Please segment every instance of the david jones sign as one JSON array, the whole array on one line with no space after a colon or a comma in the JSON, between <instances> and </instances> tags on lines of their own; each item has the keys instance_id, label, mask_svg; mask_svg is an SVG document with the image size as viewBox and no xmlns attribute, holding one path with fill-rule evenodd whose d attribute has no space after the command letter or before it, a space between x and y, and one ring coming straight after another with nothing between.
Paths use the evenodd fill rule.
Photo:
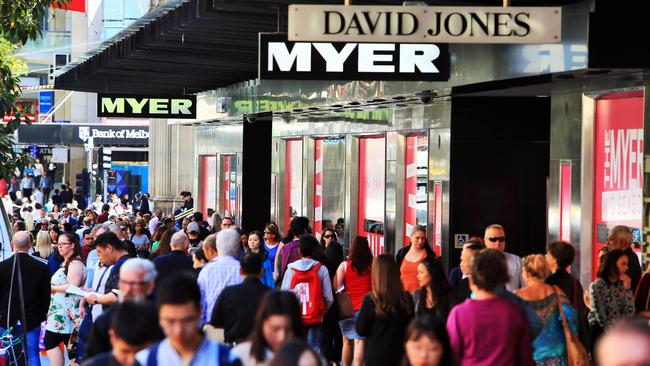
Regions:
<instances>
[{"instance_id":1,"label":"david jones sign","mask_svg":"<svg viewBox=\"0 0 650 366\"><path fill-rule=\"evenodd\" d=\"M196 119L196 96L155 96L133 95L120 95L98 94L97 113L99 117L118 117L141 118L163 118L186 119Z\"/></svg>"},{"instance_id":2,"label":"david jones sign","mask_svg":"<svg viewBox=\"0 0 650 366\"><path fill-rule=\"evenodd\" d=\"M363 42L427 42L450 43L557 43L561 41L561 7L440 7L418 6L369 6L357 5L353 6L331 5L289 5L288 37L290 41Z\"/></svg>"},{"instance_id":3,"label":"david jones sign","mask_svg":"<svg viewBox=\"0 0 650 366\"><path fill-rule=\"evenodd\" d=\"M318 80L416 80L445 81L449 79L450 59L447 45L423 44L368 43L288 42L286 34L260 34L259 71L259 79Z\"/></svg>"}]
</instances>

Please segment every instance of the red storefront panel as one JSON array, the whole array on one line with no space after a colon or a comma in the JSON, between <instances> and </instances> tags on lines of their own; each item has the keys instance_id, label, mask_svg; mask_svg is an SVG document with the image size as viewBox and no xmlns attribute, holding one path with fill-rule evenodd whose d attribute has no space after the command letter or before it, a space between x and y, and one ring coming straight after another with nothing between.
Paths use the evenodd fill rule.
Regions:
<instances>
[{"instance_id":1,"label":"red storefront panel","mask_svg":"<svg viewBox=\"0 0 650 366\"><path fill-rule=\"evenodd\" d=\"M359 148L359 183L358 206L358 235L367 237L369 241L374 256L384 253L384 227L385 205L385 138L380 138L364 138L360 139Z\"/></svg>"},{"instance_id":2,"label":"red storefront panel","mask_svg":"<svg viewBox=\"0 0 650 366\"><path fill-rule=\"evenodd\" d=\"M598 250L607 244L608 230L617 225L625 225L631 227L635 233L642 227L643 205L643 91L634 92L616 93L603 96L596 101L594 157L594 198L592 264L592 277L598 270Z\"/></svg>"}]
</instances>

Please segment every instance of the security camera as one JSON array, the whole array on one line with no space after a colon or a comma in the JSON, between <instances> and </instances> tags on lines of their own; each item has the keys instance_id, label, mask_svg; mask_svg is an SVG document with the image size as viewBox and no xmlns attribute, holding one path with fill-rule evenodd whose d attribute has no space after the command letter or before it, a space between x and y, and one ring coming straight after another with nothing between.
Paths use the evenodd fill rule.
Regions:
<instances>
[{"instance_id":1,"label":"security camera","mask_svg":"<svg viewBox=\"0 0 650 366\"><path fill-rule=\"evenodd\" d=\"M423 91L416 93L416 95L419 99L421 103L426 104L430 104L437 95L438 94L434 91L428 90L427 91Z\"/></svg>"},{"instance_id":2,"label":"security camera","mask_svg":"<svg viewBox=\"0 0 650 366\"><path fill-rule=\"evenodd\" d=\"M247 122L252 124L256 122L257 120L255 115L246 115L246 122Z\"/></svg>"}]
</instances>

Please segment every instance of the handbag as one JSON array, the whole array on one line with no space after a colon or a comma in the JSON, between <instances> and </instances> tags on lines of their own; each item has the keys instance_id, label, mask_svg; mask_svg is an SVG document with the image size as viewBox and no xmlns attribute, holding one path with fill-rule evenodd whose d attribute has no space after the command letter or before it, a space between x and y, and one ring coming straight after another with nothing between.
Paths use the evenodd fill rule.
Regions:
<instances>
[{"instance_id":1,"label":"handbag","mask_svg":"<svg viewBox=\"0 0 650 366\"><path fill-rule=\"evenodd\" d=\"M338 314L338 320L343 320L348 319L354 316L355 311L349 292L345 291L345 287L343 287L336 291L336 299L339 311ZM344 270L347 270L347 265L344 265Z\"/></svg>"},{"instance_id":2,"label":"handbag","mask_svg":"<svg viewBox=\"0 0 650 366\"><path fill-rule=\"evenodd\" d=\"M576 335L574 335L569 327L562 308L558 292L554 286L558 307L558 309L562 319L562 325L564 333L567 353L567 364L570 366L586 366L590 365L590 362L588 354L586 350Z\"/></svg>"}]
</instances>

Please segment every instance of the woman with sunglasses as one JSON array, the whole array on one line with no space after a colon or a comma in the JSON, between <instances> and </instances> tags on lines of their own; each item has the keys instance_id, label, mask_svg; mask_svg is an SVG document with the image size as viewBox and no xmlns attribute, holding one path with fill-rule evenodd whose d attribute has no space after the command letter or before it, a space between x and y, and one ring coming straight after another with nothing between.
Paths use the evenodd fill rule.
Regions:
<instances>
[{"instance_id":1,"label":"woman with sunglasses","mask_svg":"<svg viewBox=\"0 0 650 366\"><path fill-rule=\"evenodd\" d=\"M418 267L423 260L436 257L435 253L428 244L426 237L426 227L417 225L411 233L409 245L399 250L396 256L396 260L400 270L400 278L405 290L412 294L420 287L418 279Z\"/></svg>"},{"instance_id":2,"label":"woman with sunglasses","mask_svg":"<svg viewBox=\"0 0 650 366\"><path fill-rule=\"evenodd\" d=\"M71 286L80 287L85 279L85 267L80 257L81 249L77 236L73 234L66 233L61 235L57 246L61 255L64 259L63 264L51 278L51 299L48 314L44 339L45 347L51 366L64 366L64 354L58 346L61 342L67 344L75 326L75 320L79 315L79 305L81 297L77 295L67 294L66 290Z\"/></svg>"},{"instance_id":3,"label":"woman with sunglasses","mask_svg":"<svg viewBox=\"0 0 650 366\"><path fill-rule=\"evenodd\" d=\"M323 321L323 337L321 345L321 351L326 360L332 363L336 364L340 363L343 345L342 335L338 322L338 315L339 311L338 306L335 304L328 309ZM326 228L322 232L320 240L321 250L324 254L324 262L332 281L336 273L344 258L343 249L340 243L338 243L334 230L330 228Z\"/></svg>"}]
</instances>

